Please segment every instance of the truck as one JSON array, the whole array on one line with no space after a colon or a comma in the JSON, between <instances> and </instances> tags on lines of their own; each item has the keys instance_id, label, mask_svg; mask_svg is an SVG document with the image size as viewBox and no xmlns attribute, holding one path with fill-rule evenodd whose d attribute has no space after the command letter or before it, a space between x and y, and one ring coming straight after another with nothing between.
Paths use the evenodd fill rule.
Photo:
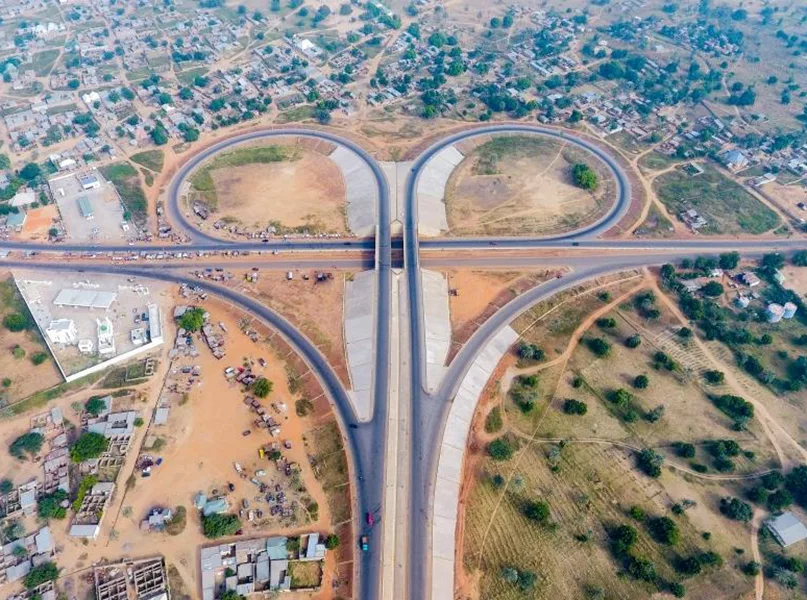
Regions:
<instances>
[{"instance_id":1,"label":"truck","mask_svg":"<svg viewBox=\"0 0 807 600\"><path fill-rule=\"evenodd\" d=\"M369 538L367 535L363 535L360 539L360 546L362 551L365 552L369 551Z\"/></svg>"}]
</instances>

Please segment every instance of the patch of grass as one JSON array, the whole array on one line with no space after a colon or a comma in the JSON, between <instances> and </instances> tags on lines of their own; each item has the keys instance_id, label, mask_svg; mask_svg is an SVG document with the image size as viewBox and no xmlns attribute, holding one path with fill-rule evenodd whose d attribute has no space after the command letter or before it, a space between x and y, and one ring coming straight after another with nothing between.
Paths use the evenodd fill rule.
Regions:
<instances>
[{"instance_id":1,"label":"patch of grass","mask_svg":"<svg viewBox=\"0 0 807 600\"><path fill-rule=\"evenodd\" d=\"M145 167L156 173L161 173L164 165L164 154L163 150L157 149L142 152L135 154L130 157L132 161Z\"/></svg>"},{"instance_id":2,"label":"patch of grass","mask_svg":"<svg viewBox=\"0 0 807 600\"><path fill-rule=\"evenodd\" d=\"M315 115L315 106L304 105L289 109L280 113L275 120L276 123L283 124L293 122L298 122L313 119Z\"/></svg>"},{"instance_id":3,"label":"patch of grass","mask_svg":"<svg viewBox=\"0 0 807 600\"><path fill-rule=\"evenodd\" d=\"M678 162L678 159L653 151L643 156L638 162L640 167L650 170L662 170Z\"/></svg>"},{"instance_id":4,"label":"patch of grass","mask_svg":"<svg viewBox=\"0 0 807 600\"><path fill-rule=\"evenodd\" d=\"M175 536L181 534L185 529L187 522L187 515L186 508L180 505L175 508L174 513L170 521L166 526L165 531L170 535Z\"/></svg>"},{"instance_id":5,"label":"patch of grass","mask_svg":"<svg viewBox=\"0 0 807 600\"><path fill-rule=\"evenodd\" d=\"M39 77L48 75L52 69L59 55L59 49L52 49L35 53L30 68L34 70L35 74Z\"/></svg>"},{"instance_id":6,"label":"patch of grass","mask_svg":"<svg viewBox=\"0 0 807 600\"><path fill-rule=\"evenodd\" d=\"M177 78L180 83L186 86L191 86L193 83L196 77L205 75L208 73L208 69L204 67L189 69L181 72L177 74Z\"/></svg>"},{"instance_id":7,"label":"patch of grass","mask_svg":"<svg viewBox=\"0 0 807 600\"><path fill-rule=\"evenodd\" d=\"M138 174L135 168L127 162L118 162L98 168L103 176L115 186L121 198L125 211L132 220L141 222L145 221L147 216L147 201L139 181Z\"/></svg>"},{"instance_id":8,"label":"patch of grass","mask_svg":"<svg viewBox=\"0 0 807 600\"><path fill-rule=\"evenodd\" d=\"M778 216L748 192L740 185L729 179L712 166L705 164L703 173L695 176L690 176L678 169L659 176L654 183L654 188L659 198L674 215L691 208L697 210L709 223L699 231L708 234L734 234L739 233L760 234L775 228L779 223Z\"/></svg>"},{"instance_id":9,"label":"patch of grass","mask_svg":"<svg viewBox=\"0 0 807 600\"><path fill-rule=\"evenodd\" d=\"M0 420L14 417L34 409L40 408L50 401L58 398L70 391L73 391L93 384L100 379L104 372L98 372L74 381L63 383L49 389L38 392L21 401L7 406L0 409Z\"/></svg>"},{"instance_id":10,"label":"patch of grass","mask_svg":"<svg viewBox=\"0 0 807 600\"><path fill-rule=\"evenodd\" d=\"M317 588L321 584L322 576L322 561L293 561L289 563L289 572L291 579L291 589L298 589Z\"/></svg>"},{"instance_id":11,"label":"patch of grass","mask_svg":"<svg viewBox=\"0 0 807 600\"><path fill-rule=\"evenodd\" d=\"M479 146L474 152L479 156L473 170L474 175L493 175L499 173L498 162L504 158L519 159L549 152L556 151L556 143L536 136L499 136Z\"/></svg>"}]
</instances>

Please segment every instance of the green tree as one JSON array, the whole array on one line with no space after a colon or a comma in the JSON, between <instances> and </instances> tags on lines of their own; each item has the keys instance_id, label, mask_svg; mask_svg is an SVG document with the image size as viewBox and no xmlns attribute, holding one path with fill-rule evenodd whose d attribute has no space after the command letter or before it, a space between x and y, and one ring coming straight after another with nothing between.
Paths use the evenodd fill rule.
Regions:
<instances>
[{"instance_id":1,"label":"green tree","mask_svg":"<svg viewBox=\"0 0 807 600\"><path fill-rule=\"evenodd\" d=\"M195 307L185 311L179 318L178 323L180 327L190 332L195 332L201 329L204 324L204 319L205 311L201 308Z\"/></svg>"},{"instance_id":2,"label":"green tree","mask_svg":"<svg viewBox=\"0 0 807 600\"><path fill-rule=\"evenodd\" d=\"M35 366L44 363L48 358L48 354L45 352L35 352L31 357L31 361Z\"/></svg>"},{"instance_id":3,"label":"green tree","mask_svg":"<svg viewBox=\"0 0 807 600\"><path fill-rule=\"evenodd\" d=\"M566 414L573 415L585 415L587 412L587 407L586 403L573 399L566 399L563 406L563 410Z\"/></svg>"},{"instance_id":4,"label":"green tree","mask_svg":"<svg viewBox=\"0 0 807 600\"><path fill-rule=\"evenodd\" d=\"M676 545L680 540L680 532L675 522L667 516L652 518L648 523L648 529L655 540L660 543L667 545Z\"/></svg>"},{"instance_id":5,"label":"green tree","mask_svg":"<svg viewBox=\"0 0 807 600\"><path fill-rule=\"evenodd\" d=\"M739 264L741 258L739 253L735 251L729 252L720 254L718 261L718 264L721 269L727 270L736 269Z\"/></svg>"},{"instance_id":6,"label":"green tree","mask_svg":"<svg viewBox=\"0 0 807 600\"><path fill-rule=\"evenodd\" d=\"M713 385L718 385L723 383L725 376L723 372L716 370L708 370L704 372L704 379L709 383Z\"/></svg>"},{"instance_id":7,"label":"green tree","mask_svg":"<svg viewBox=\"0 0 807 600\"><path fill-rule=\"evenodd\" d=\"M524 513L527 518L541 524L545 523L548 520L550 513L549 505L543 501L527 501L524 506Z\"/></svg>"},{"instance_id":8,"label":"green tree","mask_svg":"<svg viewBox=\"0 0 807 600\"><path fill-rule=\"evenodd\" d=\"M514 453L514 449L511 443L506 438L500 437L490 442L487 447L488 454L494 461L505 461L510 459Z\"/></svg>"},{"instance_id":9,"label":"green tree","mask_svg":"<svg viewBox=\"0 0 807 600\"><path fill-rule=\"evenodd\" d=\"M10 331L15 332L19 332L29 328L30 326L30 320L24 313L10 313L4 317L3 322L4 327Z\"/></svg>"},{"instance_id":10,"label":"green tree","mask_svg":"<svg viewBox=\"0 0 807 600\"><path fill-rule=\"evenodd\" d=\"M32 181L41 175L41 169L38 164L34 163L28 163L23 166L19 173L20 177L27 181Z\"/></svg>"},{"instance_id":11,"label":"green tree","mask_svg":"<svg viewBox=\"0 0 807 600\"><path fill-rule=\"evenodd\" d=\"M53 492L42 496L38 499L37 510L38 516L44 519L62 519L66 517L67 513L67 508L61 505L68 499L68 495L63 489L57 489Z\"/></svg>"},{"instance_id":12,"label":"green tree","mask_svg":"<svg viewBox=\"0 0 807 600\"><path fill-rule=\"evenodd\" d=\"M334 534L329 534L325 539L325 546L328 550L332 550L338 547L340 543L340 539L338 535Z\"/></svg>"},{"instance_id":13,"label":"green tree","mask_svg":"<svg viewBox=\"0 0 807 600\"><path fill-rule=\"evenodd\" d=\"M11 166L11 162L7 154L3 153L0 153L0 169L9 169Z\"/></svg>"},{"instance_id":14,"label":"green tree","mask_svg":"<svg viewBox=\"0 0 807 600\"><path fill-rule=\"evenodd\" d=\"M33 456L37 454L41 449L44 441L43 435L37 432L28 432L16 438L9 447L10 454L16 458L23 459L26 454Z\"/></svg>"},{"instance_id":15,"label":"green tree","mask_svg":"<svg viewBox=\"0 0 807 600\"><path fill-rule=\"evenodd\" d=\"M747 503L736 498L728 497L723 497L720 502L720 512L728 518L743 522L748 522L752 519L753 513L751 506Z\"/></svg>"},{"instance_id":16,"label":"green tree","mask_svg":"<svg viewBox=\"0 0 807 600\"><path fill-rule=\"evenodd\" d=\"M252 391L257 397L262 398L266 398L271 392L273 388L273 385L271 381L263 377L260 377L254 382L252 387Z\"/></svg>"},{"instance_id":17,"label":"green tree","mask_svg":"<svg viewBox=\"0 0 807 600\"><path fill-rule=\"evenodd\" d=\"M4 495L10 493L14 489L14 485L11 479L7 478L3 478L0 482L0 494Z\"/></svg>"},{"instance_id":18,"label":"green tree","mask_svg":"<svg viewBox=\"0 0 807 600\"><path fill-rule=\"evenodd\" d=\"M106 403L101 397L97 397L93 396L85 404L84 408L87 413L94 417L96 417L106 410Z\"/></svg>"},{"instance_id":19,"label":"green tree","mask_svg":"<svg viewBox=\"0 0 807 600\"><path fill-rule=\"evenodd\" d=\"M723 285L716 281L710 281L701 288L702 293L707 296L712 297L717 297L723 294L724 290Z\"/></svg>"},{"instance_id":20,"label":"green tree","mask_svg":"<svg viewBox=\"0 0 807 600\"><path fill-rule=\"evenodd\" d=\"M58 567L52 562L46 562L40 564L32 569L25 577L23 581L24 586L28 589L33 589L46 582L56 580L59 575Z\"/></svg>"},{"instance_id":21,"label":"green tree","mask_svg":"<svg viewBox=\"0 0 807 600\"><path fill-rule=\"evenodd\" d=\"M610 354L611 348L610 344L605 340L601 338L589 338L587 341L587 345L591 352L596 356L602 358L606 357Z\"/></svg>"},{"instance_id":22,"label":"green tree","mask_svg":"<svg viewBox=\"0 0 807 600\"><path fill-rule=\"evenodd\" d=\"M625 346L632 349L637 348L641 343L641 337L639 334L635 334L628 337L625 341Z\"/></svg>"},{"instance_id":23,"label":"green tree","mask_svg":"<svg viewBox=\"0 0 807 600\"><path fill-rule=\"evenodd\" d=\"M661 474L661 468L663 465L664 459L663 455L649 448L647 449L643 449L637 456L637 463L640 469L647 475L654 478L658 478Z\"/></svg>"},{"instance_id":24,"label":"green tree","mask_svg":"<svg viewBox=\"0 0 807 600\"><path fill-rule=\"evenodd\" d=\"M649 378L643 374L639 374L634 379L633 386L638 389L646 389L649 384Z\"/></svg>"},{"instance_id":25,"label":"green tree","mask_svg":"<svg viewBox=\"0 0 807 600\"><path fill-rule=\"evenodd\" d=\"M108 450L109 444L108 438L101 434L93 432L84 432L70 448L70 456L74 463L79 463L91 459L99 457Z\"/></svg>"}]
</instances>

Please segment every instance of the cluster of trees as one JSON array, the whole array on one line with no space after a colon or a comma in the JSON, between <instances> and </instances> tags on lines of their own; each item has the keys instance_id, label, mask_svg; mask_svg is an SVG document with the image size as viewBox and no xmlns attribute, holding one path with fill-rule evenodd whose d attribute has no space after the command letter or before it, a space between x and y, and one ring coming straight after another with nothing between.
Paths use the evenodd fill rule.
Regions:
<instances>
[{"instance_id":1,"label":"cluster of trees","mask_svg":"<svg viewBox=\"0 0 807 600\"><path fill-rule=\"evenodd\" d=\"M43 434L36 432L28 432L16 438L9 446L9 453L14 457L20 459L24 459L26 454L32 457L36 455L41 450L44 440Z\"/></svg>"},{"instance_id":2,"label":"cluster of trees","mask_svg":"<svg viewBox=\"0 0 807 600\"><path fill-rule=\"evenodd\" d=\"M725 394L711 398L716 407L734 420L734 428L737 430L744 430L748 422L754 418L754 407L751 403L736 395Z\"/></svg>"},{"instance_id":3,"label":"cluster of trees","mask_svg":"<svg viewBox=\"0 0 807 600\"><path fill-rule=\"evenodd\" d=\"M591 191L596 189L598 185L598 177L596 172L589 166L583 163L577 163L572 168L572 178L575 185L583 189Z\"/></svg>"},{"instance_id":4,"label":"cluster of trees","mask_svg":"<svg viewBox=\"0 0 807 600\"><path fill-rule=\"evenodd\" d=\"M204 318L205 312L202 308L196 307L187 310L179 317L178 322L179 326L189 332L195 332L200 330L204 324L205 320Z\"/></svg>"},{"instance_id":5,"label":"cluster of trees","mask_svg":"<svg viewBox=\"0 0 807 600\"><path fill-rule=\"evenodd\" d=\"M652 449L647 448L638 453L637 458L637 464L640 470L650 477L657 478L661 475L661 468L664 462L664 455Z\"/></svg>"},{"instance_id":6,"label":"cluster of trees","mask_svg":"<svg viewBox=\"0 0 807 600\"><path fill-rule=\"evenodd\" d=\"M210 539L234 535L241 529L242 525L240 520L236 515L230 514L213 514L202 517L202 527L204 536Z\"/></svg>"},{"instance_id":7,"label":"cluster of trees","mask_svg":"<svg viewBox=\"0 0 807 600\"><path fill-rule=\"evenodd\" d=\"M585 402L579 401L575 399L568 399L564 401L563 407L563 411L567 414L572 415L585 415L587 412L587 405Z\"/></svg>"},{"instance_id":8,"label":"cluster of trees","mask_svg":"<svg viewBox=\"0 0 807 600\"><path fill-rule=\"evenodd\" d=\"M684 588L680 583L666 581L659 577L654 563L645 557L637 554L635 547L638 540L638 532L633 526L623 524L616 527L609 532L611 551L615 557L622 562L625 570L630 576L637 580L655 584L660 591L669 591L677 597L684 597Z\"/></svg>"},{"instance_id":9,"label":"cluster of trees","mask_svg":"<svg viewBox=\"0 0 807 600\"><path fill-rule=\"evenodd\" d=\"M72 461L78 463L95 458L99 457L109 449L109 439L105 436L101 434L93 432L85 432L71 445L69 453Z\"/></svg>"},{"instance_id":10,"label":"cluster of trees","mask_svg":"<svg viewBox=\"0 0 807 600\"><path fill-rule=\"evenodd\" d=\"M747 503L737 498L731 497L723 497L720 502L720 512L729 519L745 522L751 521L753 514L751 506Z\"/></svg>"},{"instance_id":11,"label":"cluster of trees","mask_svg":"<svg viewBox=\"0 0 807 600\"><path fill-rule=\"evenodd\" d=\"M515 381L509 392L509 396L524 414L531 413L539 396L537 391L539 382L538 375L532 375L526 375L518 376Z\"/></svg>"}]
</instances>

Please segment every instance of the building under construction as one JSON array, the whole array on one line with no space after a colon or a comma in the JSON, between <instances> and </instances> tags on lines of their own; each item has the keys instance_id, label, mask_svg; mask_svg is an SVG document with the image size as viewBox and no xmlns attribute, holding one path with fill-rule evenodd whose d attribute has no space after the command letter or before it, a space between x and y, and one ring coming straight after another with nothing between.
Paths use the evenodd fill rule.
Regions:
<instances>
[{"instance_id":1,"label":"building under construction","mask_svg":"<svg viewBox=\"0 0 807 600\"><path fill-rule=\"evenodd\" d=\"M171 600L163 556L154 557L95 566L93 572L95 591L96 600Z\"/></svg>"}]
</instances>

